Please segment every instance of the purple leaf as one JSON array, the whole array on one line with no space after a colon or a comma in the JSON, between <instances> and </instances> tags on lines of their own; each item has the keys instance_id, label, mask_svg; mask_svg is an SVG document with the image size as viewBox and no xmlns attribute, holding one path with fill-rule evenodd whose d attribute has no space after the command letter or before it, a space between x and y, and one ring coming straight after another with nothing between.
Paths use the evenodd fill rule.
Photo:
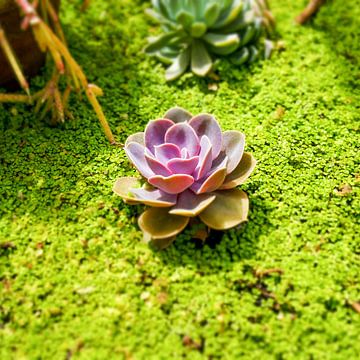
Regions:
<instances>
[{"instance_id":1,"label":"purple leaf","mask_svg":"<svg viewBox=\"0 0 360 360\"><path fill-rule=\"evenodd\" d=\"M184 109L180 107L175 107L169 110L168 110L164 116L165 119L169 119L175 122L175 123L184 122L188 121L189 120L193 117L193 115Z\"/></svg>"},{"instance_id":2,"label":"purple leaf","mask_svg":"<svg viewBox=\"0 0 360 360\"><path fill-rule=\"evenodd\" d=\"M125 143L125 147L127 147L129 143L134 142L139 143L141 145L145 146L144 132L138 132L133 134L128 137Z\"/></svg>"},{"instance_id":3,"label":"purple leaf","mask_svg":"<svg viewBox=\"0 0 360 360\"><path fill-rule=\"evenodd\" d=\"M137 204L139 203L131 192L131 189L138 186L141 186L140 179L135 177L124 177L117 179L113 187L113 192L121 197L126 203Z\"/></svg>"},{"instance_id":4,"label":"purple leaf","mask_svg":"<svg viewBox=\"0 0 360 360\"><path fill-rule=\"evenodd\" d=\"M221 167L227 167L228 158L227 157L225 151L221 151L217 158L212 161L212 163L211 168L209 172L211 173L215 171L217 169Z\"/></svg>"},{"instance_id":5,"label":"purple leaf","mask_svg":"<svg viewBox=\"0 0 360 360\"><path fill-rule=\"evenodd\" d=\"M175 123L170 120L166 119L160 119L156 120L150 121L146 127L144 135L145 139L145 145L153 154L154 152L154 146L164 143L164 138L165 134L169 128L173 126L174 124Z\"/></svg>"},{"instance_id":6,"label":"purple leaf","mask_svg":"<svg viewBox=\"0 0 360 360\"><path fill-rule=\"evenodd\" d=\"M179 123L174 125L168 129L165 135L165 142L170 143L176 144L180 149L186 148L190 156L198 155L199 150L200 146L199 143L199 139L195 132L193 128L186 123Z\"/></svg>"},{"instance_id":7,"label":"purple leaf","mask_svg":"<svg viewBox=\"0 0 360 360\"><path fill-rule=\"evenodd\" d=\"M192 176L184 174L176 174L166 177L159 175L155 175L148 179L148 182L152 185L162 190L167 193L172 194L177 194L182 192L193 184L194 180Z\"/></svg>"},{"instance_id":8,"label":"purple leaf","mask_svg":"<svg viewBox=\"0 0 360 360\"><path fill-rule=\"evenodd\" d=\"M219 154L221 150L222 146L222 136L221 129L218 123L215 118L211 115L207 114L201 114L194 117L189 121L189 125L195 130L200 139L204 134L208 137L212 145L212 158L215 159Z\"/></svg>"},{"instance_id":9,"label":"purple leaf","mask_svg":"<svg viewBox=\"0 0 360 360\"><path fill-rule=\"evenodd\" d=\"M206 135L205 135L201 137L200 144L200 150L198 167L196 168L194 176L196 181L202 178L206 174L210 171L212 163L212 146L209 139Z\"/></svg>"},{"instance_id":10,"label":"purple leaf","mask_svg":"<svg viewBox=\"0 0 360 360\"><path fill-rule=\"evenodd\" d=\"M229 174L226 177L223 184L219 189L230 189L242 184L246 181L251 174L256 165L256 161L252 154L247 152L244 152L240 162L234 170Z\"/></svg>"},{"instance_id":11,"label":"purple leaf","mask_svg":"<svg viewBox=\"0 0 360 360\"><path fill-rule=\"evenodd\" d=\"M173 173L180 174L186 174L191 175L194 171L199 161L199 156L195 156L188 159L175 158L175 159L170 160L167 164L168 169Z\"/></svg>"},{"instance_id":12,"label":"purple leaf","mask_svg":"<svg viewBox=\"0 0 360 360\"><path fill-rule=\"evenodd\" d=\"M223 134L223 149L228 157L229 160L227 164L227 174L231 173L238 165L243 155L245 144L245 135L238 131L225 131Z\"/></svg>"},{"instance_id":13,"label":"purple leaf","mask_svg":"<svg viewBox=\"0 0 360 360\"><path fill-rule=\"evenodd\" d=\"M176 205L168 212L171 214L192 217L196 216L202 212L205 208L211 204L211 202L215 200L216 196L212 194L205 194L195 195L192 191L186 190L180 194L179 193L178 199Z\"/></svg>"},{"instance_id":14,"label":"purple leaf","mask_svg":"<svg viewBox=\"0 0 360 360\"><path fill-rule=\"evenodd\" d=\"M143 188L134 188L129 191L135 195L135 200L139 201L147 205L157 207L169 207L175 205L177 200L177 196L173 194L169 194L157 189L148 190Z\"/></svg>"},{"instance_id":15,"label":"purple leaf","mask_svg":"<svg viewBox=\"0 0 360 360\"><path fill-rule=\"evenodd\" d=\"M156 159L152 156L149 156L146 152L145 154L145 158L151 170L152 170L154 174L159 175L166 176L170 176L172 173L169 169L158 160Z\"/></svg>"},{"instance_id":16,"label":"purple leaf","mask_svg":"<svg viewBox=\"0 0 360 360\"><path fill-rule=\"evenodd\" d=\"M191 186L191 190L192 190L197 194L199 194L207 192L211 192L219 188L223 183L227 173L226 167L227 159L226 157L220 165L215 169L214 169L205 177L201 180L196 182Z\"/></svg>"},{"instance_id":17,"label":"purple leaf","mask_svg":"<svg viewBox=\"0 0 360 360\"><path fill-rule=\"evenodd\" d=\"M140 173L146 178L148 178L155 174L153 172L150 168L145 158L145 147L140 144L135 142L131 142L125 147L125 151L130 160L135 166Z\"/></svg>"},{"instance_id":18,"label":"purple leaf","mask_svg":"<svg viewBox=\"0 0 360 360\"><path fill-rule=\"evenodd\" d=\"M160 162L165 163L174 158L179 158L181 157L181 153L179 148L177 145L169 143L165 143L160 145L155 146L155 156Z\"/></svg>"}]
</instances>

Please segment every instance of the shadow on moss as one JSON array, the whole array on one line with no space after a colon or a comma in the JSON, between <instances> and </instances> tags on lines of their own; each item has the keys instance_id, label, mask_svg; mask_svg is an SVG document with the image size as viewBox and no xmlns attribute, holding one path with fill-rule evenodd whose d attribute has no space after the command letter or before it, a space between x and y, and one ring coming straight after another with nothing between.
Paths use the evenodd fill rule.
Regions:
<instances>
[{"instance_id":1,"label":"shadow on moss","mask_svg":"<svg viewBox=\"0 0 360 360\"><path fill-rule=\"evenodd\" d=\"M224 232L218 231L211 231L208 239L204 243L200 240L191 238L193 234L191 229L186 229L184 233L179 235L175 242L168 248L159 252L154 250L154 255L158 256L162 264L170 268L185 267L195 268L206 273L217 273L223 271L227 271L233 267L235 263L240 263L245 260L250 260L256 256L258 244L258 239L264 237L273 230L270 220L273 206L266 201L258 198L254 199L250 200L251 207L249 221L236 228Z\"/></svg>"}]
</instances>

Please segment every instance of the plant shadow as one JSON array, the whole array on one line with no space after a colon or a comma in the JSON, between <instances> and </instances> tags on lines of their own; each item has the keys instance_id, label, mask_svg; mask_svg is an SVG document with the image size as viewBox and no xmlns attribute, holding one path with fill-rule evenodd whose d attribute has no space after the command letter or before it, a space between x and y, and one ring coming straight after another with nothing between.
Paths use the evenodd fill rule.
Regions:
<instances>
[{"instance_id":1,"label":"plant shadow","mask_svg":"<svg viewBox=\"0 0 360 360\"><path fill-rule=\"evenodd\" d=\"M250 214L248 222L242 224L235 228L225 231L211 231L208 238L203 242L201 240L192 238L192 232L188 228L183 234L179 235L175 242L166 249L161 251L153 251L154 255L158 257L164 266L174 269L178 267L188 267L207 274L216 273L220 271L226 271L232 268L236 264L248 261L256 257L259 239L266 236L271 231L273 227L270 222L271 214L273 210L273 205L265 200L255 197L250 199Z\"/></svg>"}]
</instances>

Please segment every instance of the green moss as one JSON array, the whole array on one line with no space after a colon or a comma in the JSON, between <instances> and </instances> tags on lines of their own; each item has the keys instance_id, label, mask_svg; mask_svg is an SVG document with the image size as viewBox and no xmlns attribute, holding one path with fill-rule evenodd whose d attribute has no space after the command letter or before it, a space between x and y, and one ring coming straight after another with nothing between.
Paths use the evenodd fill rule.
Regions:
<instances>
[{"instance_id":1,"label":"green moss","mask_svg":"<svg viewBox=\"0 0 360 360\"><path fill-rule=\"evenodd\" d=\"M223 128L241 130L247 134L247 147L259 161L255 173L243 188L249 193L251 204L250 221L239 229L228 231L220 241L215 236L205 247L193 242L187 231L166 251L156 254L143 243L135 221L142 208L127 206L110 191L116 177L134 173L122 150L108 144L93 113L85 102L73 101L72 110L75 120L53 129L29 112L29 107L8 105L0 107L0 359L102 359L106 358L145 359L211 358L238 359L356 359L360 353L358 338L359 316L347 303L360 300L359 271L359 120L360 86L359 6L334 1L323 9L312 26L296 27L292 21L306 2L273 1L273 9L286 49L268 61L238 69L223 61L219 66L218 91L207 90L212 81L188 75L173 84L165 84L163 67L142 53L146 36L157 31L142 12L149 5L140 1L94 0L88 12L79 17L77 5L69 1L63 3L63 19L72 52L90 78L105 90L101 103L120 142L173 105L183 106L194 113L205 111L215 113ZM257 278L253 272L273 268L280 268L283 272ZM352 191L344 196L338 192L343 184L350 184ZM33 82L40 85L45 80L40 77Z\"/></svg>"}]
</instances>

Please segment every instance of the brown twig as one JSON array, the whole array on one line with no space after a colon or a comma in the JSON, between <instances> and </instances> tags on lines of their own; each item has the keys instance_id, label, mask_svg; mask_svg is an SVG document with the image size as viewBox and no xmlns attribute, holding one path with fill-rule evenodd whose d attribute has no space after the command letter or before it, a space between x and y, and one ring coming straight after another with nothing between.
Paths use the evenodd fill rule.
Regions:
<instances>
[{"instance_id":1,"label":"brown twig","mask_svg":"<svg viewBox=\"0 0 360 360\"><path fill-rule=\"evenodd\" d=\"M297 16L295 20L298 24L302 25L309 21L313 16L315 16L321 7L321 6L325 4L326 0L310 0L310 1L307 6L300 15Z\"/></svg>"},{"instance_id":2,"label":"brown twig","mask_svg":"<svg viewBox=\"0 0 360 360\"><path fill-rule=\"evenodd\" d=\"M358 302L348 302L350 306L351 306L354 311L360 314L360 303Z\"/></svg>"},{"instance_id":3,"label":"brown twig","mask_svg":"<svg viewBox=\"0 0 360 360\"><path fill-rule=\"evenodd\" d=\"M257 269L255 272L255 276L259 278L263 278L261 277L267 276L271 274L276 273L281 275L285 272L281 269L275 268L270 268L272 269L267 269L261 270L263 269Z\"/></svg>"},{"instance_id":4,"label":"brown twig","mask_svg":"<svg viewBox=\"0 0 360 360\"><path fill-rule=\"evenodd\" d=\"M81 7L81 11L84 11L89 7L91 0L84 0L82 5Z\"/></svg>"}]
</instances>

